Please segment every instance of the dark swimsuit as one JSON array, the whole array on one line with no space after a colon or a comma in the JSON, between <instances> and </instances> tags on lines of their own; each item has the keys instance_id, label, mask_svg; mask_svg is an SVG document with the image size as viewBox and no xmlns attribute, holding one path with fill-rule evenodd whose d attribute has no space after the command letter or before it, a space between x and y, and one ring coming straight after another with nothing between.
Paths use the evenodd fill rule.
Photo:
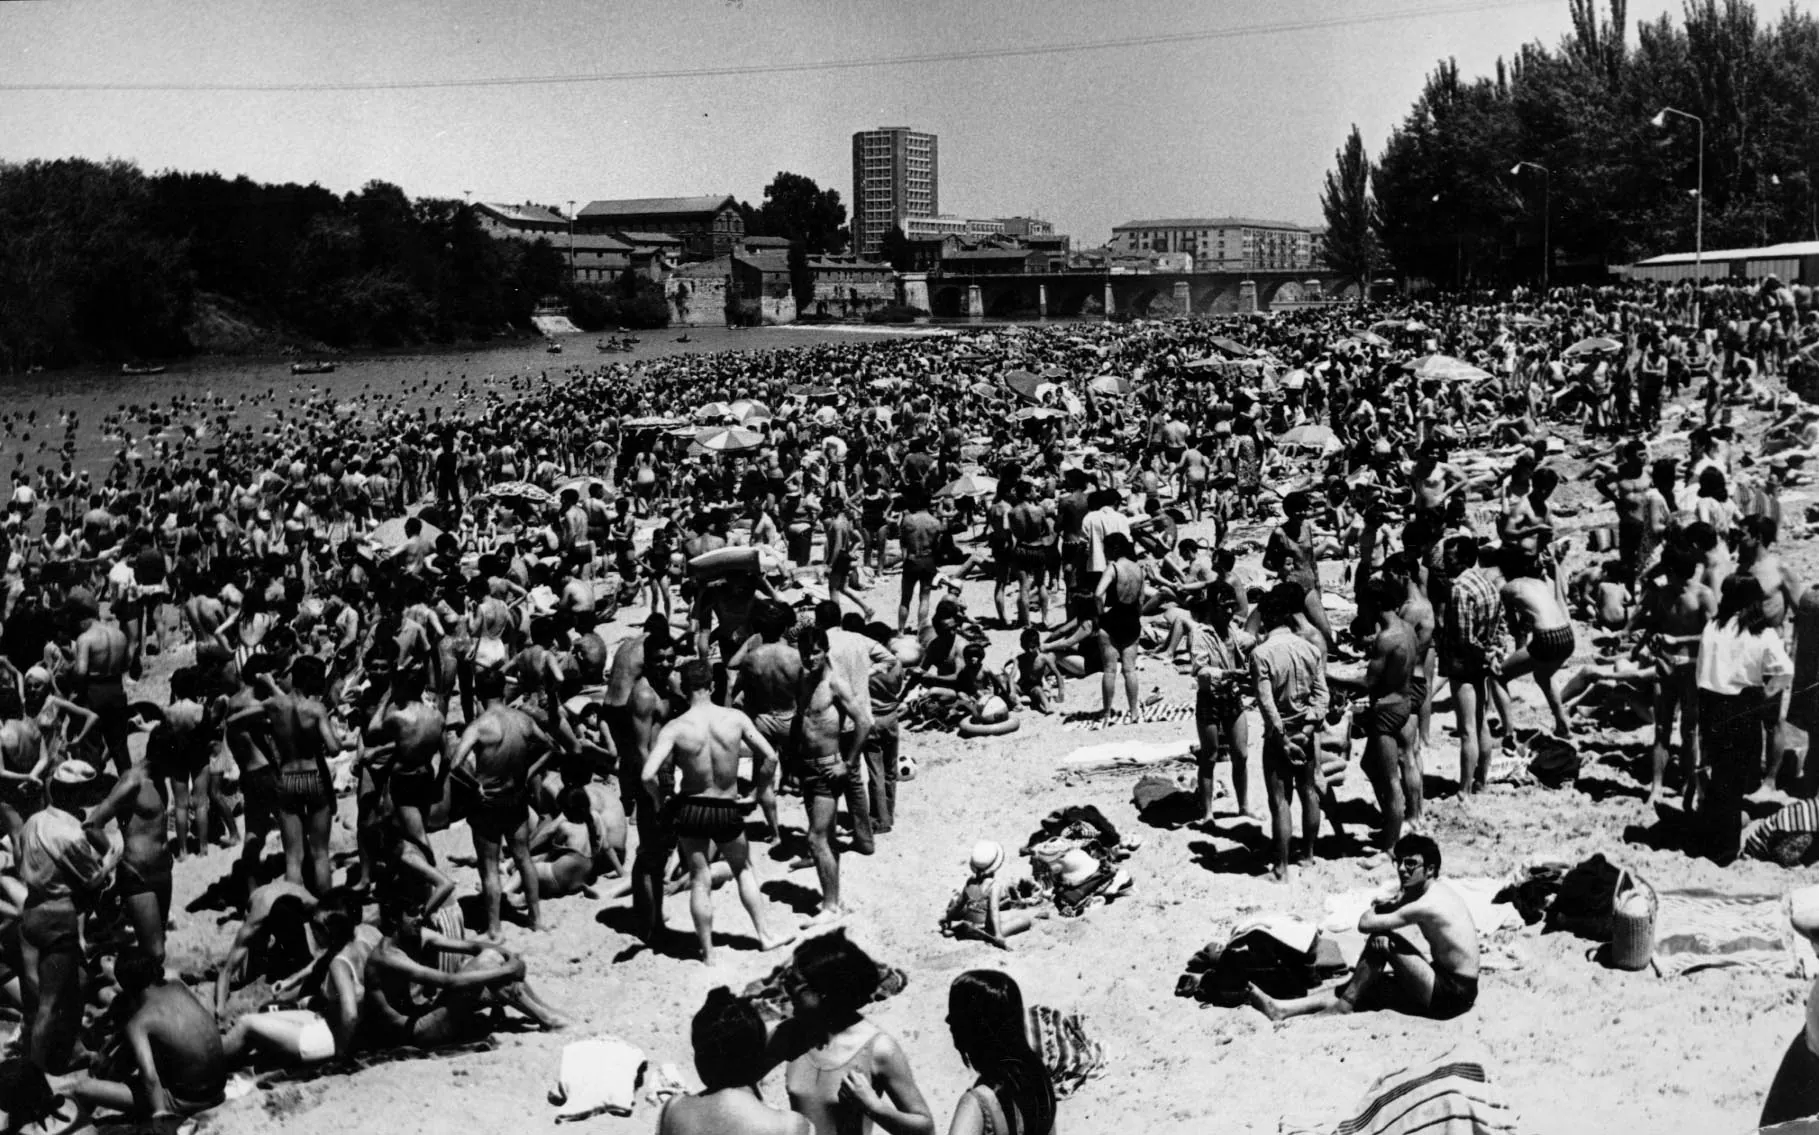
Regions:
<instances>
[{"instance_id":1,"label":"dark swimsuit","mask_svg":"<svg viewBox=\"0 0 1819 1135\"><path fill-rule=\"evenodd\" d=\"M281 768L278 773L277 802L280 810L300 814L305 814L333 804L333 794L323 779L319 769L312 765Z\"/></svg>"},{"instance_id":2,"label":"dark swimsuit","mask_svg":"<svg viewBox=\"0 0 1819 1135\"><path fill-rule=\"evenodd\" d=\"M1531 637L1528 651L1531 658L1538 664L1556 667L1565 662L1572 656L1575 648L1575 640L1571 625L1535 631Z\"/></svg>"},{"instance_id":3,"label":"dark swimsuit","mask_svg":"<svg viewBox=\"0 0 1819 1135\"><path fill-rule=\"evenodd\" d=\"M737 800L698 796L678 796L671 799L666 806L667 817L676 836L712 840L718 843L728 842L743 834L744 826L741 806Z\"/></svg>"}]
</instances>

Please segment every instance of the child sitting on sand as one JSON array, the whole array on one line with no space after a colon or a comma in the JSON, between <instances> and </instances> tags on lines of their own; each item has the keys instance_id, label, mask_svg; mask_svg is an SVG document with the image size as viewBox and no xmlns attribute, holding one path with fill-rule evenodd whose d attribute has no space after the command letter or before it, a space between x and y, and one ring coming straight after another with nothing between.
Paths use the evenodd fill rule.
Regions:
<instances>
[{"instance_id":1,"label":"child sitting on sand","mask_svg":"<svg viewBox=\"0 0 1819 1135\"><path fill-rule=\"evenodd\" d=\"M997 876L1005 858L1004 848L998 842L987 840L976 844L971 854L969 879L950 901L943 919L943 930L952 936L980 938L1008 950L1007 938L1030 930L1036 917L1047 917L1047 911L1001 910L1002 888Z\"/></svg>"},{"instance_id":2,"label":"child sitting on sand","mask_svg":"<svg viewBox=\"0 0 1819 1135\"><path fill-rule=\"evenodd\" d=\"M1065 700L1065 681L1053 657L1040 649L1040 631L1034 627L1026 627L1021 633L1019 641L1021 653L1007 663L1004 670L1003 683L1009 691L1008 704L1013 711L1021 708L1020 699L1026 701L1037 711L1044 714L1053 713Z\"/></svg>"}]
</instances>

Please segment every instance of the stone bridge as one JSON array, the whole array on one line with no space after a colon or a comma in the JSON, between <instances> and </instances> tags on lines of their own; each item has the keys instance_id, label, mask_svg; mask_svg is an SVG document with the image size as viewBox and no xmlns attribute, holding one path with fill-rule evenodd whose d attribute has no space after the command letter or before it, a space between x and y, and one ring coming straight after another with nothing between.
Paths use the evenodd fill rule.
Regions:
<instances>
[{"instance_id":1,"label":"stone bridge","mask_svg":"<svg viewBox=\"0 0 1819 1135\"><path fill-rule=\"evenodd\" d=\"M1274 271L1121 274L1101 272L1007 274L905 273L901 278L904 303L943 317L1011 318L1126 314L1143 318L1272 310L1274 306L1356 297L1356 286L1331 273Z\"/></svg>"}]
</instances>

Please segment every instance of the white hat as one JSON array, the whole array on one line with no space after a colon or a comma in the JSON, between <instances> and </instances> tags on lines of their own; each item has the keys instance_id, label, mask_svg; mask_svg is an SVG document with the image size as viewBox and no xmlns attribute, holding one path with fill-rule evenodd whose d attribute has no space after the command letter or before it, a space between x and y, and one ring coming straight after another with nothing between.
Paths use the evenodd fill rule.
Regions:
<instances>
[{"instance_id":1,"label":"white hat","mask_svg":"<svg viewBox=\"0 0 1819 1135\"><path fill-rule=\"evenodd\" d=\"M1002 866L1005 858L1005 852L1002 844L992 840L981 840L974 845L970 858L970 868L975 876L981 876L995 872Z\"/></svg>"},{"instance_id":2,"label":"white hat","mask_svg":"<svg viewBox=\"0 0 1819 1135\"><path fill-rule=\"evenodd\" d=\"M71 785L85 784L94 780L98 775L96 769L88 762L78 759L69 759L60 764L53 773L52 778L56 783Z\"/></svg>"}]
</instances>

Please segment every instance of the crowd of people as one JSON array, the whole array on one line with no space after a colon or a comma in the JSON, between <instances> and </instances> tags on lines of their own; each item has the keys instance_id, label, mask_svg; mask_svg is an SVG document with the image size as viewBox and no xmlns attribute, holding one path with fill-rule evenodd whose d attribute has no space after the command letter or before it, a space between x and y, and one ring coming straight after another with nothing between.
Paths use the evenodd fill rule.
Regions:
<instances>
[{"instance_id":1,"label":"crowd of people","mask_svg":"<svg viewBox=\"0 0 1819 1135\"><path fill-rule=\"evenodd\" d=\"M1819 681L1819 598L1778 553L1780 488L1819 447L1819 409L1786 392L1809 376L1819 320L1807 296L1771 280L1747 289L1629 285L1374 310L1329 306L1275 316L1078 324L607 364L436 407L370 404L362 421L322 402L257 431L229 418L99 473L17 465L8 512L0 702L0 1002L22 1013L5 1095L161 1119L215 1107L234 1068L344 1060L362 1049L433 1048L482 1035L504 1011L551 1030L566 1025L502 935L507 919L536 930L545 904L578 895L629 906L638 939L671 952L663 899L687 890L697 956L717 963L713 889L732 883L763 951L794 946L785 1025L718 989L692 1026L703 1093L668 1105L660 1131L930 1131L933 1122L902 1045L863 1019L879 968L833 928L852 913L841 873L892 837L917 727L999 732L1026 714L1143 721L1142 664L1191 673L1201 819L1228 790L1242 814L1260 817L1246 755L1258 726L1272 870L1285 880L1336 816L1331 785L1358 743L1379 815L1372 841L1400 882L1360 923L1371 944L1345 984L1299 1002L1252 996L1272 1018L1385 1006L1442 1018L1469 1012L1478 991L1477 937L1424 829L1424 762L1436 705L1451 702L1462 796L1483 791L1518 735L1512 686L1532 681L1562 745L1596 713L1640 704L1653 716L1650 800L1679 796L1690 844L1725 862L1743 847L1744 795L1765 781L1819 796L1804 750ZM1056 1102L1022 1032L1021 992L1004 974L979 970L954 981L949 1025L981 1088L959 1100L953 1131L1050 1131ZM166 956L174 863L218 843L241 848L215 889L242 921L211 979L191 987ZM818 881L820 907L805 927L766 903L753 842L786 848ZM1553 498L1565 460L1588 460L1615 522L1574 548ZM466 824L480 887L465 916L444 831ZM998 940L1022 930L983 882L967 902ZM790 1115L757 1107L749 1089L784 1060ZM115 432L174 415L136 406L102 423ZM338 812L357 838L344 866L330 847ZM1768 419L1761 447L1736 444L1744 415ZM1591 635L1618 636L1616 656L1584 665ZM964 580L989 581L990 611L967 610ZM1016 652L993 661L991 630L1017 631ZM85 425L64 415L66 457Z\"/></svg>"}]
</instances>

